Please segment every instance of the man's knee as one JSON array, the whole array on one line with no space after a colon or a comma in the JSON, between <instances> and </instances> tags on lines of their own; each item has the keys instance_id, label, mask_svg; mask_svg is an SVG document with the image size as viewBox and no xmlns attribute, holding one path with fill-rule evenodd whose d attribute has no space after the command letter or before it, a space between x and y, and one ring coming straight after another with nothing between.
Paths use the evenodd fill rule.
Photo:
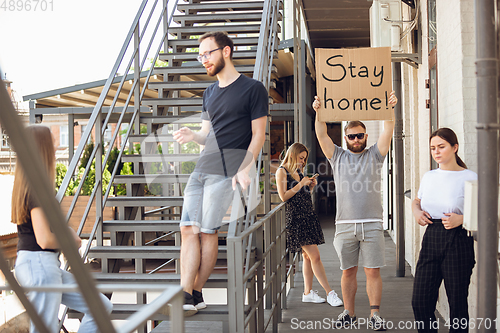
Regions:
<instances>
[{"instance_id":1,"label":"man's knee","mask_svg":"<svg viewBox=\"0 0 500 333\"><path fill-rule=\"evenodd\" d=\"M184 238L192 238L199 237L199 228L195 226L191 226L181 226L180 228L181 236Z\"/></svg>"},{"instance_id":2,"label":"man's knee","mask_svg":"<svg viewBox=\"0 0 500 333\"><path fill-rule=\"evenodd\" d=\"M380 272L380 268L365 268L365 272L367 279L377 279L381 277Z\"/></svg>"},{"instance_id":3,"label":"man's knee","mask_svg":"<svg viewBox=\"0 0 500 333\"><path fill-rule=\"evenodd\" d=\"M355 278L356 276L358 267L356 266L355 266L348 269L342 271L342 276L345 278Z\"/></svg>"}]
</instances>

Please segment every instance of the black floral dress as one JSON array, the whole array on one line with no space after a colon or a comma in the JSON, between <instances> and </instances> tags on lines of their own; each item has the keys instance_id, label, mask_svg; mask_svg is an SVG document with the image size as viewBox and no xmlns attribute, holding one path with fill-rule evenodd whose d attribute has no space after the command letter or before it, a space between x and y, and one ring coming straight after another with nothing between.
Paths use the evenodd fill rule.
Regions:
<instances>
[{"instance_id":1,"label":"black floral dress","mask_svg":"<svg viewBox=\"0 0 500 333\"><path fill-rule=\"evenodd\" d=\"M302 245L319 245L325 243L324 236L317 215L314 210L311 198L310 190L308 186L304 186L292 197L286 203L285 208L287 236L287 247L292 252L301 252ZM287 190L291 189L298 183L284 167L279 167L285 169L287 176ZM299 172L299 176L302 181L303 174Z\"/></svg>"}]
</instances>

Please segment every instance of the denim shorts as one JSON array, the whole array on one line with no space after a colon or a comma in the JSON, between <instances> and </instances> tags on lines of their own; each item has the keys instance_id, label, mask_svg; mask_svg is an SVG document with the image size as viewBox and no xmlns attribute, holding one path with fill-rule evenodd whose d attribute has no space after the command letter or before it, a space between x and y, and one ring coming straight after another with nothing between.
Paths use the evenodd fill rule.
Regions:
<instances>
[{"instance_id":1,"label":"denim shorts","mask_svg":"<svg viewBox=\"0 0 500 333\"><path fill-rule=\"evenodd\" d=\"M180 226L197 226L202 233L213 234L221 227L223 219L232 201L234 192L232 188L232 178L227 177L220 175L216 175L197 172L193 172L190 176L184 192L184 201Z\"/></svg>"},{"instance_id":2,"label":"denim shorts","mask_svg":"<svg viewBox=\"0 0 500 333\"><path fill-rule=\"evenodd\" d=\"M359 261L361 261L361 266L368 268L379 268L385 266L385 246L383 222L366 222L364 223L338 223L336 226L335 238L333 243L341 263L341 270L345 270L359 265Z\"/></svg>"}]
</instances>

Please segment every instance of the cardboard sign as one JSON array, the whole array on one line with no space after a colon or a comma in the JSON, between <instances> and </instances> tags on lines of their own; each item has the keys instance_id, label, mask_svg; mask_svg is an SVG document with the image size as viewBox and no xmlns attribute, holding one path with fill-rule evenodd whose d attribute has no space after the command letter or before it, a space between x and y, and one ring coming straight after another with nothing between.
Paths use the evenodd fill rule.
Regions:
<instances>
[{"instance_id":1,"label":"cardboard sign","mask_svg":"<svg viewBox=\"0 0 500 333\"><path fill-rule=\"evenodd\" d=\"M335 49L316 49L317 94L321 101L321 107L318 111L318 116L320 121L328 122L348 120L393 120L394 112L388 101L392 89L391 52L389 47L377 48Z\"/></svg>"}]
</instances>

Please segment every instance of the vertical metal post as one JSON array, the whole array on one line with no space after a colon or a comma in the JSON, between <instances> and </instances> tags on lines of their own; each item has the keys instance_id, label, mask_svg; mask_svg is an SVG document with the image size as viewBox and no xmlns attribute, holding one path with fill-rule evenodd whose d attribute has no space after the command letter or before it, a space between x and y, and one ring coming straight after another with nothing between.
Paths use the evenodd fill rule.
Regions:
<instances>
[{"instance_id":1,"label":"vertical metal post","mask_svg":"<svg viewBox=\"0 0 500 333\"><path fill-rule=\"evenodd\" d=\"M403 135L403 129L402 106L400 101L395 107L394 111L395 115L394 145L395 149L395 159L396 164L395 173L396 192L397 222L396 262L397 266L396 271L396 277L405 277L405 234L404 225L405 221L404 216L404 158ZM402 93L401 70L402 63L398 62L393 62L393 86L396 96L400 97Z\"/></svg>"},{"instance_id":2,"label":"vertical metal post","mask_svg":"<svg viewBox=\"0 0 500 333\"><path fill-rule=\"evenodd\" d=\"M265 276L264 280L265 280L266 287L273 282L271 281L272 269L272 251L269 251L264 258L265 266ZM269 219L264 222L264 251L266 251L273 241L271 233L272 226ZM269 287L265 295L265 309L272 309L272 287Z\"/></svg>"},{"instance_id":3,"label":"vertical metal post","mask_svg":"<svg viewBox=\"0 0 500 333\"><path fill-rule=\"evenodd\" d=\"M71 161L73 157L74 153L74 115L72 114L68 114L68 139L69 157L69 161Z\"/></svg>"},{"instance_id":4,"label":"vertical metal post","mask_svg":"<svg viewBox=\"0 0 500 333\"><path fill-rule=\"evenodd\" d=\"M299 97L299 93L300 57L300 17L299 13L300 5L298 4L298 0L293 0L293 39L294 51L293 49L294 57L294 85L293 89L294 91L293 96L294 100L294 141L299 140L299 129L301 117L300 118Z\"/></svg>"},{"instance_id":5,"label":"vertical metal post","mask_svg":"<svg viewBox=\"0 0 500 333\"><path fill-rule=\"evenodd\" d=\"M499 181L498 164L498 75L497 42L495 12L495 0L476 0L475 4L477 89L478 154L478 271L477 318L484 318L484 320L495 320L497 315L497 304L498 236L498 185ZM496 332L495 324L488 327L483 325L476 332Z\"/></svg>"},{"instance_id":6,"label":"vertical metal post","mask_svg":"<svg viewBox=\"0 0 500 333\"><path fill-rule=\"evenodd\" d=\"M95 179L96 193L95 197L96 207L96 213L97 221L98 225L96 233L96 241L98 246L103 246L103 230L102 226L103 220L103 210L102 189L103 171L102 162L103 146L102 123L102 113L100 113L95 124L95 135L96 139L95 144L97 148L95 158ZM92 164L92 161L87 162Z\"/></svg>"},{"instance_id":7,"label":"vertical metal post","mask_svg":"<svg viewBox=\"0 0 500 333\"><path fill-rule=\"evenodd\" d=\"M263 300L259 307L257 311L257 332L263 332L265 323L264 314L264 305L263 301L264 297L263 290L264 285L263 281L264 277L264 261L263 254L265 250L264 239L264 226L262 225L256 232L256 237L255 235L256 243L256 260L262 262L257 268L257 294L258 300Z\"/></svg>"},{"instance_id":8,"label":"vertical metal post","mask_svg":"<svg viewBox=\"0 0 500 333\"><path fill-rule=\"evenodd\" d=\"M297 55L299 56L298 79L298 87L299 117L300 117L299 124L300 124L298 141L311 148L310 137L307 124L308 124L307 119L308 116L306 111L307 109L306 100L305 95L306 97L306 70L305 72L306 64L306 52L307 48L304 40L299 39L300 51ZM299 6L299 15L301 12Z\"/></svg>"},{"instance_id":9,"label":"vertical metal post","mask_svg":"<svg viewBox=\"0 0 500 333\"><path fill-rule=\"evenodd\" d=\"M139 29L140 25L138 21L134 31L134 38L133 36L134 44L134 49L136 52L134 59L134 79L137 83L134 89L134 112L139 112L140 106L140 47L139 49L140 43L140 33ZM140 132L140 113L137 114L139 115L135 118L133 126L134 126L134 134L139 136ZM140 169L139 162L134 162L134 172L137 173ZM133 153L133 149L129 152Z\"/></svg>"},{"instance_id":10,"label":"vertical metal post","mask_svg":"<svg viewBox=\"0 0 500 333\"><path fill-rule=\"evenodd\" d=\"M165 10L164 13L163 18L163 22L164 36L166 36L167 35L169 26L168 25L168 10ZM168 53L168 37L166 37L163 46L163 53ZM168 6L168 0L163 0L163 8L167 8Z\"/></svg>"}]
</instances>

